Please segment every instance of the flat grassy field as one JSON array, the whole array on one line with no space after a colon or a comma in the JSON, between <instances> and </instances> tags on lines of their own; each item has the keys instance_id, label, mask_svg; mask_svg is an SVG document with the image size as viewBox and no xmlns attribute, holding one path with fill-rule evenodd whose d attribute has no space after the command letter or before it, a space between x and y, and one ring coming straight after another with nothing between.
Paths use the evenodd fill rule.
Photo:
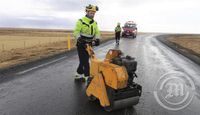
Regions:
<instances>
[{"instance_id":1,"label":"flat grassy field","mask_svg":"<svg viewBox=\"0 0 200 115\"><path fill-rule=\"evenodd\" d=\"M177 36L173 36L168 39L168 40L181 46L185 48L189 49L198 54L200 54L200 35L175 35Z\"/></svg>"},{"instance_id":2,"label":"flat grassy field","mask_svg":"<svg viewBox=\"0 0 200 115\"><path fill-rule=\"evenodd\" d=\"M50 56L59 53L69 50L68 43L69 37L70 39L71 47L69 48L73 48L75 46L75 42L72 35L72 31L68 30L60 30L40 29L26 29L6 28L1 28L0 31L0 69L4 68L18 64L27 63L27 62ZM109 39L114 37L114 34L111 32L102 32L101 37L102 35L102 40L104 40Z\"/></svg>"}]
</instances>

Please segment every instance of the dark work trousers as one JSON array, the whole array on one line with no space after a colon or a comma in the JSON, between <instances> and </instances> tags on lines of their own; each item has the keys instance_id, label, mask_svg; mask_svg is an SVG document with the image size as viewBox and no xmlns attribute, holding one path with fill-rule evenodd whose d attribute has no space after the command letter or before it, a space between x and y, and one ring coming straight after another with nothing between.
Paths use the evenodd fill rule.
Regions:
<instances>
[{"instance_id":1,"label":"dark work trousers","mask_svg":"<svg viewBox=\"0 0 200 115\"><path fill-rule=\"evenodd\" d=\"M122 32L116 32L115 35L116 43L119 43L120 39L120 33Z\"/></svg>"},{"instance_id":2,"label":"dark work trousers","mask_svg":"<svg viewBox=\"0 0 200 115\"><path fill-rule=\"evenodd\" d=\"M77 44L77 48L79 59L79 65L77 69L77 73L80 74L84 74L85 76L89 76L90 74L89 58L89 55L87 51L86 50L86 45L81 43L79 44Z\"/></svg>"}]
</instances>

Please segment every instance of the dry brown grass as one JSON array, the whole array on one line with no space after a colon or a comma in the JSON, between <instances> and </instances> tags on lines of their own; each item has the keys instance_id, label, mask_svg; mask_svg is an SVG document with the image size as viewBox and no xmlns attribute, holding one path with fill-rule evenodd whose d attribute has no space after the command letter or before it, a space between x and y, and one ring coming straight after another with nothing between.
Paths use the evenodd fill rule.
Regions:
<instances>
[{"instance_id":1,"label":"dry brown grass","mask_svg":"<svg viewBox=\"0 0 200 115\"><path fill-rule=\"evenodd\" d=\"M52 55L63 52L68 50L67 42L68 38L67 36L72 34L72 32L71 31L57 30L50 30L30 29L0 29L0 57L0 69L4 68L18 64L25 63ZM103 40L105 40L113 37L113 33L111 32L102 32L102 36ZM73 47L75 46L75 42L72 38L71 42L71 46Z\"/></svg>"},{"instance_id":2,"label":"dry brown grass","mask_svg":"<svg viewBox=\"0 0 200 115\"><path fill-rule=\"evenodd\" d=\"M10 67L8 66L24 63L35 60L42 58L47 57L54 54L63 52L67 50L66 43L64 42L59 42L54 44L40 45L31 47L24 49L16 48L18 49L13 49L8 51L4 51L0 53L0 66L1 68Z\"/></svg>"},{"instance_id":3,"label":"dry brown grass","mask_svg":"<svg viewBox=\"0 0 200 115\"><path fill-rule=\"evenodd\" d=\"M179 44L181 46L191 50L198 54L200 54L200 35L178 35L180 36L176 36L169 38L170 41L174 43Z\"/></svg>"},{"instance_id":4,"label":"dry brown grass","mask_svg":"<svg viewBox=\"0 0 200 115\"><path fill-rule=\"evenodd\" d=\"M9 50L19 48L27 48L32 47L38 45L44 45L48 44L53 43L64 41L67 41L67 36L72 34L68 31L60 31L46 30L22 29L0 29L0 51Z\"/></svg>"}]
</instances>

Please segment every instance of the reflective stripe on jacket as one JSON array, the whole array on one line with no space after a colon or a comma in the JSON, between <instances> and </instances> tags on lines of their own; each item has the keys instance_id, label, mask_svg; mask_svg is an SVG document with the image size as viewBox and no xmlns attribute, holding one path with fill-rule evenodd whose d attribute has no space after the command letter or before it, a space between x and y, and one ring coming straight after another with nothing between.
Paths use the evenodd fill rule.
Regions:
<instances>
[{"instance_id":1,"label":"reflective stripe on jacket","mask_svg":"<svg viewBox=\"0 0 200 115\"><path fill-rule=\"evenodd\" d=\"M78 20L75 27L73 34L74 35L76 39L82 36L92 38L100 39L100 32L98 27L96 21L93 20L85 16L86 17L82 17L84 18Z\"/></svg>"},{"instance_id":2,"label":"reflective stripe on jacket","mask_svg":"<svg viewBox=\"0 0 200 115\"><path fill-rule=\"evenodd\" d=\"M122 27L119 26L115 27L115 32L121 32L121 28Z\"/></svg>"}]
</instances>

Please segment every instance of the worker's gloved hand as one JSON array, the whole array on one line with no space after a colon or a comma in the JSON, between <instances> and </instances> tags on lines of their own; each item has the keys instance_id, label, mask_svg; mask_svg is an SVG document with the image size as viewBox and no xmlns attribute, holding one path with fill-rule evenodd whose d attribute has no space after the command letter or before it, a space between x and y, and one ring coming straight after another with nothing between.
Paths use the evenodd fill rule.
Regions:
<instances>
[{"instance_id":1,"label":"worker's gloved hand","mask_svg":"<svg viewBox=\"0 0 200 115\"><path fill-rule=\"evenodd\" d=\"M100 44L100 39L96 39L95 42L95 46L99 46Z\"/></svg>"}]
</instances>

